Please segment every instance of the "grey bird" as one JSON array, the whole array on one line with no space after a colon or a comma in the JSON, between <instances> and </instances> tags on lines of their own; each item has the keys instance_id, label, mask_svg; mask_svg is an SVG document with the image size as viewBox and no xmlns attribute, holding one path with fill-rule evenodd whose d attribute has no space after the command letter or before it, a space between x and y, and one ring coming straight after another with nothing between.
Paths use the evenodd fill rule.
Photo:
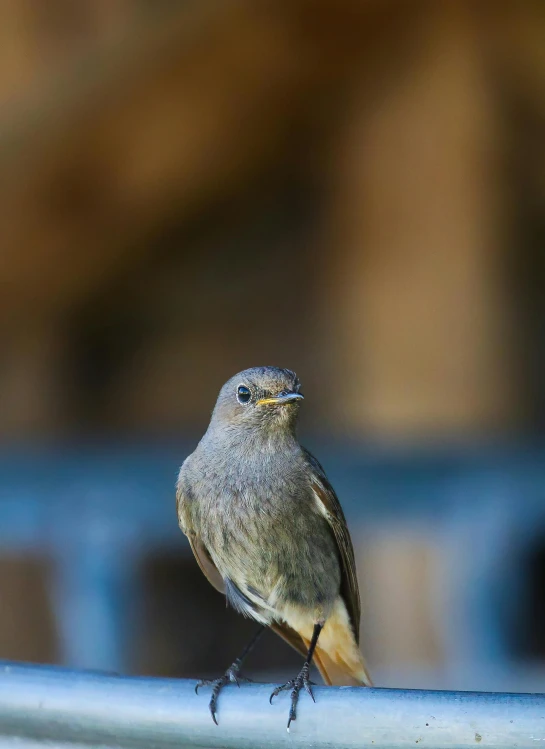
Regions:
<instances>
[{"instance_id":1,"label":"grey bird","mask_svg":"<svg viewBox=\"0 0 545 749\"><path fill-rule=\"evenodd\" d=\"M221 389L207 430L194 452L184 462L179 473L176 496L179 525L188 538L201 571L236 611L258 622L262 626L244 652L218 680L200 682L197 686L212 685L210 712L215 723L219 691L230 682L239 683L241 663L264 629L268 625L306 658L298 676L273 691L271 699L284 690L292 690L288 727L295 718L300 689L304 688L314 698L308 673L313 658L326 684L368 686L372 683L359 647L360 602L353 547L340 503L319 462L297 441L296 426L299 407L303 399L298 378L291 370L272 367L253 367L234 376Z\"/></svg>"}]
</instances>

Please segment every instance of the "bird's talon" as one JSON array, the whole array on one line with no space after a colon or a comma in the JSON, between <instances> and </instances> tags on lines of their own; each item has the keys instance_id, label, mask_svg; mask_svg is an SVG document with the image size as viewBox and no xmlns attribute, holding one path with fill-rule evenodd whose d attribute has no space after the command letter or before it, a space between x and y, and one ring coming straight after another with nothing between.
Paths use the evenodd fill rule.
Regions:
<instances>
[{"instance_id":1,"label":"bird's talon","mask_svg":"<svg viewBox=\"0 0 545 749\"><path fill-rule=\"evenodd\" d=\"M292 701L292 705L290 709L289 717L287 727L289 733L290 726L292 722L296 720L296 714L295 705ZM292 699L293 701L293 697L292 695Z\"/></svg>"},{"instance_id":2,"label":"bird's talon","mask_svg":"<svg viewBox=\"0 0 545 749\"><path fill-rule=\"evenodd\" d=\"M195 693L198 694L200 688L204 686L212 686L212 696L209 704L209 708L214 724L219 725L216 717L218 697L222 689L230 683L236 684L240 688L241 682L249 682L253 680L238 675L239 664L236 664L227 669L223 676L212 680L204 679L198 682L195 687Z\"/></svg>"},{"instance_id":3,"label":"bird's talon","mask_svg":"<svg viewBox=\"0 0 545 749\"><path fill-rule=\"evenodd\" d=\"M269 699L271 705L273 698L283 691L291 690L291 704L287 727L288 733L290 728L291 723L296 720L296 707L298 702L300 690L304 687L315 703L316 701L311 687L316 684L309 679L309 669L306 663L297 677L280 686L275 688L271 694Z\"/></svg>"},{"instance_id":4,"label":"bird's talon","mask_svg":"<svg viewBox=\"0 0 545 749\"><path fill-rule=\"evenodd\" d=\"M195 693L198 694L199 689L204 686L208 686L212 685L216 682L212 680L201 680L196 684L195 689Z\"/></svg>"},{"instance_id":5,"label":"bird's talon","mask_svg":"<svg viewBox=\"0 0 545 749\"><path fill-rule=\"evenodd\" d=\"M269 700L271 705L274 697L275 697L283 691L289 690L295 686L295 680L292 679L285 684L280 686L276 687L271 694Z\"/></svg>"}]
</instances>

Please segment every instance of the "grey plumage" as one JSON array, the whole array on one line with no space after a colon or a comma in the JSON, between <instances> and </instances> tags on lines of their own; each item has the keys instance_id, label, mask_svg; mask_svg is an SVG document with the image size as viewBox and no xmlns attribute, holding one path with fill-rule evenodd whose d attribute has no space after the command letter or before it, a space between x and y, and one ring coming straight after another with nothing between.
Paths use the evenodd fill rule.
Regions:
<instances>
[{"instance_id":1,"label":"grey plumage","mask_svg":"<svg viewBox=\"0 0 545 749\"><path fill-rule=\"evenodd\" d=\"M270 367L248 369L232 378L221 389L209 426L195 451L183 462L177 485L177 507L180 526L188 537L203 572L237 611L273 628L305 655L316 624L324 626L314 657L327 683L370 684L358 644L360 605L352 545L340 504L319 462L299 444L296 435L297 414L302 397L297 376L289 370Z\"/></svg>"}]
</instances>

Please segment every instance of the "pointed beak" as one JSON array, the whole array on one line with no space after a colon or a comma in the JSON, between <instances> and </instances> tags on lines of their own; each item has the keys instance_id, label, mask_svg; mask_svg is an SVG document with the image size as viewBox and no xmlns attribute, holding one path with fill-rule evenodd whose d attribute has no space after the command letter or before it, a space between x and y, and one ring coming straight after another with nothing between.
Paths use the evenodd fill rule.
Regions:
<instances>
[{"instance_id":1,"label":"pointed beak","mask_svg":"<svg viewBox=\"0 0 545 749\"><path fill-rule=\"evenodd\" d=\"M259 399L256 403L256 405L283 405L288 404L292 402L305 399L301 393L289 392L278 396Z\"/></svg>"}]
</instances>

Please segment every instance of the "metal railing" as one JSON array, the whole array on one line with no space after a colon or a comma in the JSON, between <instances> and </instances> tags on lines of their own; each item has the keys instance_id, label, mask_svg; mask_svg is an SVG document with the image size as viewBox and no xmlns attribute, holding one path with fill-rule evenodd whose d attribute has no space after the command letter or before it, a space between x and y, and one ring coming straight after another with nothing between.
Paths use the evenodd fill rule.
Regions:
<instances>
[{"instance_id":1,"label":"metal railing","mask_svg":"<svg viewBox=\"0 0 545 749\"><path fill-rule=\"evenodd\" d=\"M545 694L521 694L315 687L316 705L305 693L301 697L297 719L288 735L286 728L289 695L280 696L271 707L268 700L272 685L255 684L229 687L221 694L217 726L212 722L208 710L208 695L205 689L197 696L194 691L195 682L186 680L122 677L108 674L2 662L0 666L0 749L15 747L22 749L86 747L156 749L179 747L216 747L250 749L284 747L393 749L418 745L439 749L471 746L480 748L539 747L545 743Z\"/></svg>"}]
</instances>

